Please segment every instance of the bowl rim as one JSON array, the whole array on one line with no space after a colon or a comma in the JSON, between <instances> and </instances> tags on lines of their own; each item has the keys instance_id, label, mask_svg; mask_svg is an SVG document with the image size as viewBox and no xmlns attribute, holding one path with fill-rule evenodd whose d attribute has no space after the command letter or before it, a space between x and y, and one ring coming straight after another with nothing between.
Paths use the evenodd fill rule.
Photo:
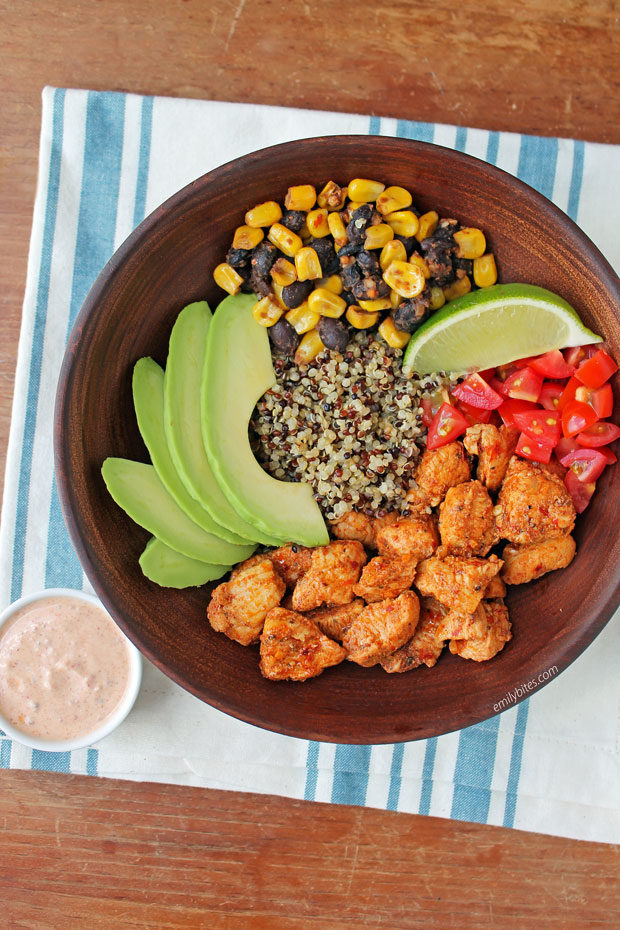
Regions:
<instances>
[{"instance_id":1,"label":"bowl rim","mask_svg":"<svg viewBox=\"0 0 620 930\"><path fill-rule=\"evenodd\" d=\"M277 157L281 153L304 144L315 146L354 145L371 140L378 150L390 148L396 143L424 152L439 151L467 166L483 169L492 178L512 186L548 215L559 228L578 240L596 262L597 274L604 287L613 294L620 310L620 279L598 247L572 219L543 194L510 173L477 157L438 144L392 136L368 136L361 133L309 137L271 145L231 159L190 182L167 198L138 225L113 254L94 282L81 308L69 335L59 375L54 414L54 459L56 475L63 476L63 480L57 481L62 513L72 542L86 574L104 606L129 639L136 643L143 654L171 680L206 703L227 714L259 728L298 738L331 743L368 744L368 738L340 737L336 734L325 735L321 729L297 728L294 724L283 726L275 722L266 722L247 708L205 693L184 679L182 674L169 666L145 643L121 610L115 610L114 599L100 582L82 535L72 487L64 478L70 460L61 440L66 407L74 376L76 351L83 326L95 311L102 296L122 270L127 259L148 237L164 216L188 205L187 201L200 194L205 184L250 161ZM559 675L593 642L615 612L620 602L620 576L614 587L608 589L594 620L586 630L576 630L565 640L561 660L546 650L539 657L542 663L553 657ZM371 738L374 745L414 741L454 732L502 713L494 710L480 715L473 714L454 725L396 736L392 733ZM530 695L526 692L510 704L511 709ZM536 692L554 679L556 675L536 687Z\"/></svg>"}]
</instances>

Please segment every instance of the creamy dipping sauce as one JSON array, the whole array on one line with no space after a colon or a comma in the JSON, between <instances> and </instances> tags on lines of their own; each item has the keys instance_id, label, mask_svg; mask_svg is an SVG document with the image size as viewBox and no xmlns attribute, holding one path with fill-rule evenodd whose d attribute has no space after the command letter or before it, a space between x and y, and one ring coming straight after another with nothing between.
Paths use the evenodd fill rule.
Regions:
<instances>
[{"instance_id":1,"label":"creamy dipping sauce","mask_svg":"<svg viewBox=\"0 0 620 930\"><path fill-rule=\"evenodd\" d=\"M66 596L51 596L22 607L0 629L0 711L13 726L31 737L54 740L75 739L97 730L118 707L124 697L130 678L130 656L122 634L102 608L77 598Z\"/></svg>"}]
</instances>

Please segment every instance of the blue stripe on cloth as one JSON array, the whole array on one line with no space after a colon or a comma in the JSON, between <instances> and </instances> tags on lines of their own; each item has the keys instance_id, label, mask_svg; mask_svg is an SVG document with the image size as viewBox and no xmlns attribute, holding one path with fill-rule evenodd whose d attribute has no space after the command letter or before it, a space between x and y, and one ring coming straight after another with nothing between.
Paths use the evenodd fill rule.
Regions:
<instances>
[{"instance_id":1,"label":"blue stripe on cloth","mask_svg":"<svg viewBox=\"0 0 620 930\"><path fill-rule=\"evenodd\" d=\"M437 744L437 736L426 740L425 756L423 766L421 791L419 807L419 813L425 815L429 815L432 792L433 774Z\"/></svg>"},{"instance_id":2,"label":"blue stripe on cloth","mask_svg":"<svg viewBox=\"0 0 620 930\"><path fill-rule=\"evenodd\" d=\"M393 752L390 775L390 783L387 802L386 806L388 810L397 810L400 796L400 792L402 780L402 768L404 752L404 743L393 745Z\"/></svg>"},{"instance_id":3,"label":"blue stripe on cloth","mask_svg":"<svg viewBox=\"0 0 620 930\"><path fill-rule=\"evenodd\" d=\"M379 135L381 131L381 121L379 117L373 116L370 118L368 134L373 135Z\"/></svg>"},{"instance_id":4,"label":"blue stripe on cloth","mask_svg":"<svg viewBox=\"0 0 620 930\"><path fill-rule=\"evenodd\" d=\"M12 746L12 741L6 737L0 737L0 769L10 769Z\"/></svg>"},{"instance_id":5,"label":"blue stripe on cloth","mask_svg":"<svg viewBox=\"0 0 620 930\"><path fill-rule=\"evenodd\" d=\"M145 211L152 130L153 97L144 97L142 102L139 158L134 209L134 226L138 225L144 217Z\"/></svg>"},{"instance_id":6,"label":"blue stripe on cloth","mask_svg":"<svg viewBox=\"0 0 620 930\"><path fill-rule=\"evenodd\" d=\"M573 165L569 192L569 196L567 210L568 215L575 221L577 220L583 176L585 145L584 141L575 141L573 144Z\"/></svg>"},{"instance_id":7,"label":"blue stripe on cloth","mask_svg":"<svg viewBox=\"0 0 620 930\"><path fill-rule=\"evenodd\" d=\"M521 136L521 142L517 174L518 178L533 187L548 198L552 198L555 178L558 149L558 139L529 136Z\"/></svg>"},{"instance_id":8,"label":"blue stripe on cloth","mask_svg":"<svg viewBox=\"0 0 620 930\"><path fill-rule=\"evenodd\" d=\"M316 742L309 742L308 747L306 764L307 770L306 777L306 781L304 793L304 799L311 800L315 799L318 774L318 766L319 744Z\"/></svg>"},{"instance_id":9,"label":"blue stripe on cloth","mask_svg":"<svg viewBox=\"0 0 620 930\"><path fill-rule=\"evenodd\" d=\"M60 178L63 129L65 94L63 88L54 91L52 122L52 137L40 265L36 299L32 346L21 459L17 496L11 581L11 600L17 600L22 593L25 541L32 462L32 455L42 361L43 342L50 282L50 276Z\"/></svg>"},{"instance_id":10,"label":"blue stripe on cloth","mask_svg":"<svg viewBox=\"0 0 620 930\"><path fill-rule=\"evenodd\" d=\"M496 164L497 160L499 145L499 132L495 131L490 131L488 139L486 157L486 161L492 164Z\"/></svg>"},{"instance_id":11,"label":"blue stripe on cloth","mask_svg":"<svg viewBox=\"0 0 620 930\"><path fill-rule=\"evenodd\" d=\"M334 772L331 799L332 803L350 804L363 806L365 803L369 777L369 768L372 746L368 745L337 745L334 762Z\"/></svg>"},{"instance_id":12,"label":"blue stripe on cloth","mask_svg":"<svg viewBox=\"0 0 620 930\"><path fill-rule=\"evenodd\" d=\"M455 768L455 783L450 817L461 820L467 820L479 823L486 823L488 817L490 802L490 788L493 774L499 726L499 716L461 731Z\"/></svg>"},{"instance_id":13,"label":"blue stripe on cloth","mask_svg":"<svg viewBox=\"0 0 620 930\"><path fill-rule=\"evenodd\" d=\"M525 734L528 715L529 699L520 704L518 708L513 737L510 765L507 786L503 826L513 827L515 818L518 786L520 774Z\"/></svg>"},{"instance_id":14,"label":"blue stripe on cloth","mask_svg":"<svg viewBox=\"0 0 620 930\"><path fill-rule=\"evenodd\" d=\"M87 750L86 771L86 775L96 776L98 773L98 759L99 751L95 749L90 748Z\"/></svg>"},{"instance_id":15,"label":"blue stripe on cloth","mask_svg":"<svg viewBox=\"0 0 620 930\"><path fill-rule=\"evenodd\" d=\"M463 127L457 127L455 142L454 148L458 151L464 152L466 147L467 139L467 129Z\"/></svg>"},{"instance_id":16,"label":"blue stripe on cloth","mask_svg":"<svg viewBox=\"0 0 620 930\"><path fill-rule=\"evenodd\" d=\"M70 774L70 764L71 752L54 752L32 749L32 769L44 771L63 773Z\"/></svg>"},{"instance_id":17,"label":"blue stripe on cloth","mask_svg":"<svg viewBox=\"0 0 620 930\"><path fill-rule=\"evenodd\" d=\"M402 120L397 120L397 136L414 140L428 142L432 142L434 137L434 124Z\"/></svg>"},{"instance_id":18,"label":"blue stripe on cloth","mask_svg":"<svg viewBox=\"0 0 620 930\"><path fill-rule=\"evenodd\" d=\"M68 328L72 327L91 286L113 252L123 144L125 95L89 92L87 102L82 182L78 219ZM74 550L64 523L57 491L54 485L50 507L45 587L61 587L80 588L82 584L82 569Z\"/></svg>"}]
</instances>

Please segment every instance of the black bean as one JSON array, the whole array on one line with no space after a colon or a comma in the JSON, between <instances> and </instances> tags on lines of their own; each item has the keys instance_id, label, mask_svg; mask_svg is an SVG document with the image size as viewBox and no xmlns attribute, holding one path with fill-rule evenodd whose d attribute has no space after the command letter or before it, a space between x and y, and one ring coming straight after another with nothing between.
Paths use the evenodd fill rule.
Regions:
<instances>
[{"instance_id":1,"label":"black bean","mask_svg":"<svg viewBox=\"0 0 620 930\"><path fill-rule=\"evenodd\" d=\"M431 315L430 302L431 296L428 286L418 297L403 301L393 312L392 316L395 328L403 332L412 333Z\"/></svg>"},{"instance_id":2,"label":"black bean","mask_svg":"<svg viewBox=\"0 0 620 930\"><path fill-rule=\"evenodd\" d=\"M356 258L357 263L366 275L369 273L375 275L381 273L380 264L377 256L373 252L362 249L358 254Z\"/></svg>"},{"instance_id":3,"label":"black bean","mask_svg":"<svg viewBox=\"0 0 620 930\"><path fill-rule=\"evenodd\" d=\"M272 326L268 328L268 333L273 344L276 349L283 354L293 356L299 343L299 337L294 329L289 322L284 319L280 319ZM288 432L288 428L282 425L282 432Z\"/></svg>"},{"instance_id":4,"label":"black bean","mask_svg":"<svg viewBox=\"0 0 620 930\"><path fill-rule=\"evenodd\" d=\"M351 218L353 221L362 219L367 223L371 221L374 212L374 208L368 203L363 203L352 213Z\"/></svg>"},{"instance_id":5,"label":"black bean","mask_svg":"<svg viewBox=\"0 0 620 930\"><path fill-rule=\"evenodd\" d=\"M321 238L311 239L307 244L315 250L318 256L324 278L339 271L339 262L330 236Z\"/></svg>"},{"instance_id":6,"label":"black bean","mask_svg":"<svg viewBox=\"0 0 620 930\"><path fill-rule=\"evenodd\" d=\"M251 262L254 274L262 278L267 278L272 267L278 256L278 251L274 245L269 242L263 241L254 248L252 255Z\"/></svg>"},{"instance_id":7,"label":"black bean","mask_svg":"<svg viewBox=\"0 0 620 930\"><path fill-rule=\"evenodd\" d=\"M236 269L244 265L249 262L251 254L251 250L241 249L236 249L232 247L228 250L226 257L227 263Z\"/></svg>"},{"instance_id":8,"label":"black bean","mask_svg":"<svg viewBox=\"0 0 620 930\"><path fill-rule=\"evenodd\" d=\"M352 265L341 265L340 274L344 289L352 292L354 288L361 280L361 272L354 262Z\"/></svg>"},{"instance_id":9,"label":"black bean","mask_svg":"<svg viewBox=\"0 0 620 930\"><path fill-rule=\"evenodd\" d=\"M319 335L322 341L327 348L341 352L345 351L349 341L349 332L347 327L341 320L328 317L321 317L318 326Z\"/></svg>"},{"instance_id":10,"label":"black bean","mask_svg":"<svg viewBox=\"0 0 620 930\"><path fill-rule=\"evenodd\" d=\"M345 289L341 292L340 297L345 300L348 307L357 303L357 300L354 296L350 291Z\"/></svg>"},{"instance_id":11,"label":"black bean","mask_svg":"<svg viewBox=\"0 0 620 930\"><path fill-rule=\"evenodd\" d=\"M279 221L281 225L296 233L300 231L306 220L306 213L302 211L288 210Z\"/></svg>"},{"instance_id":12,"label":"black bean","mask_svg":"<svg viewBox=\"0 0 620 930\"><path fill-rule=\"evenodd\" d=\"M408 258L412 253L418 246L418 240L414 236L406 237L401 235L395 234L394 238L399 241L404 245L407 256Z\"/></svg>"},{"instance_id":13,"label":"black bean","mask_svg":"<svg viewBox=\"0 0 620 930\"><path fill-rule=\"evenodd\" d=\"M458 278L473 274L473 260L459 257L458 256L453 259L453 266ZM458 274L460 270L461 274Z\"/></svg>"},{"instance_id":14,"label":"black bean","mask_svg":"<svg viewBox=\"0 0 620 930\"><path fill-rule=\"evenodd\" d=\"M314 288L314 284L311 280L302 282L296 281L291 284L286 286L282 290L282 300L287 307L292 309L298 307L303 303Z\"/></svg>"},{"instance_id":15,"label":"black bean","mask_svg":"<svg viewBox=\"0 0 620 930\"><path fill-rule=\"evenodd\" d=\"M359 300L366 300L387 297L390 293L390 289L380 276L369 276L363 278L351 287L352 294Z\"/></svg>"},{"instance_id":16,"label":"black bean","mask_svg":"<svg viewBox=\"0 0 620 930\"><path fill-rule=\"evenodd\" d=\"M253 269L249 282L249 286L255 293L261 297L265 297L273 293L272 287L269 280L258 275L257 275Z\"/></svg>"}]
</instances>

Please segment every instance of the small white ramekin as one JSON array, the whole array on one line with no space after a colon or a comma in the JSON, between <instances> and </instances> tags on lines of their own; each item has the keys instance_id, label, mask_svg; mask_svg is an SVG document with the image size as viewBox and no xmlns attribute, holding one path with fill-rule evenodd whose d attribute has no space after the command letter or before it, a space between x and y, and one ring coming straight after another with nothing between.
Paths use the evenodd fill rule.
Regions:
<instances>
[{"instance_id":1,"label":"small white ramekin","mask_svg":"<svg viewBox=\"0 0 620 930\"><path fill-rule=\"evenodd\" d=\"M87 747L107 736L123 721L133 707L140 688L142 676L142 663L141 654L119 628L119 633L123 636L128 654L130 667L128 684L124 695L116 710L106 720L102 725L90 732L74 739L60 740L51 740L33 737L16 728L0 713L0 728L11 738L31 748L55 752L68 751ZM75 598L96 606L108 613L98 599L91 595L77 590L61 588L54 588L37 592L22 598L8 606L0 615L0 634L3 627L16 613L20 609L44 598L61 596Z\"/></svg>"}]
</instances>

